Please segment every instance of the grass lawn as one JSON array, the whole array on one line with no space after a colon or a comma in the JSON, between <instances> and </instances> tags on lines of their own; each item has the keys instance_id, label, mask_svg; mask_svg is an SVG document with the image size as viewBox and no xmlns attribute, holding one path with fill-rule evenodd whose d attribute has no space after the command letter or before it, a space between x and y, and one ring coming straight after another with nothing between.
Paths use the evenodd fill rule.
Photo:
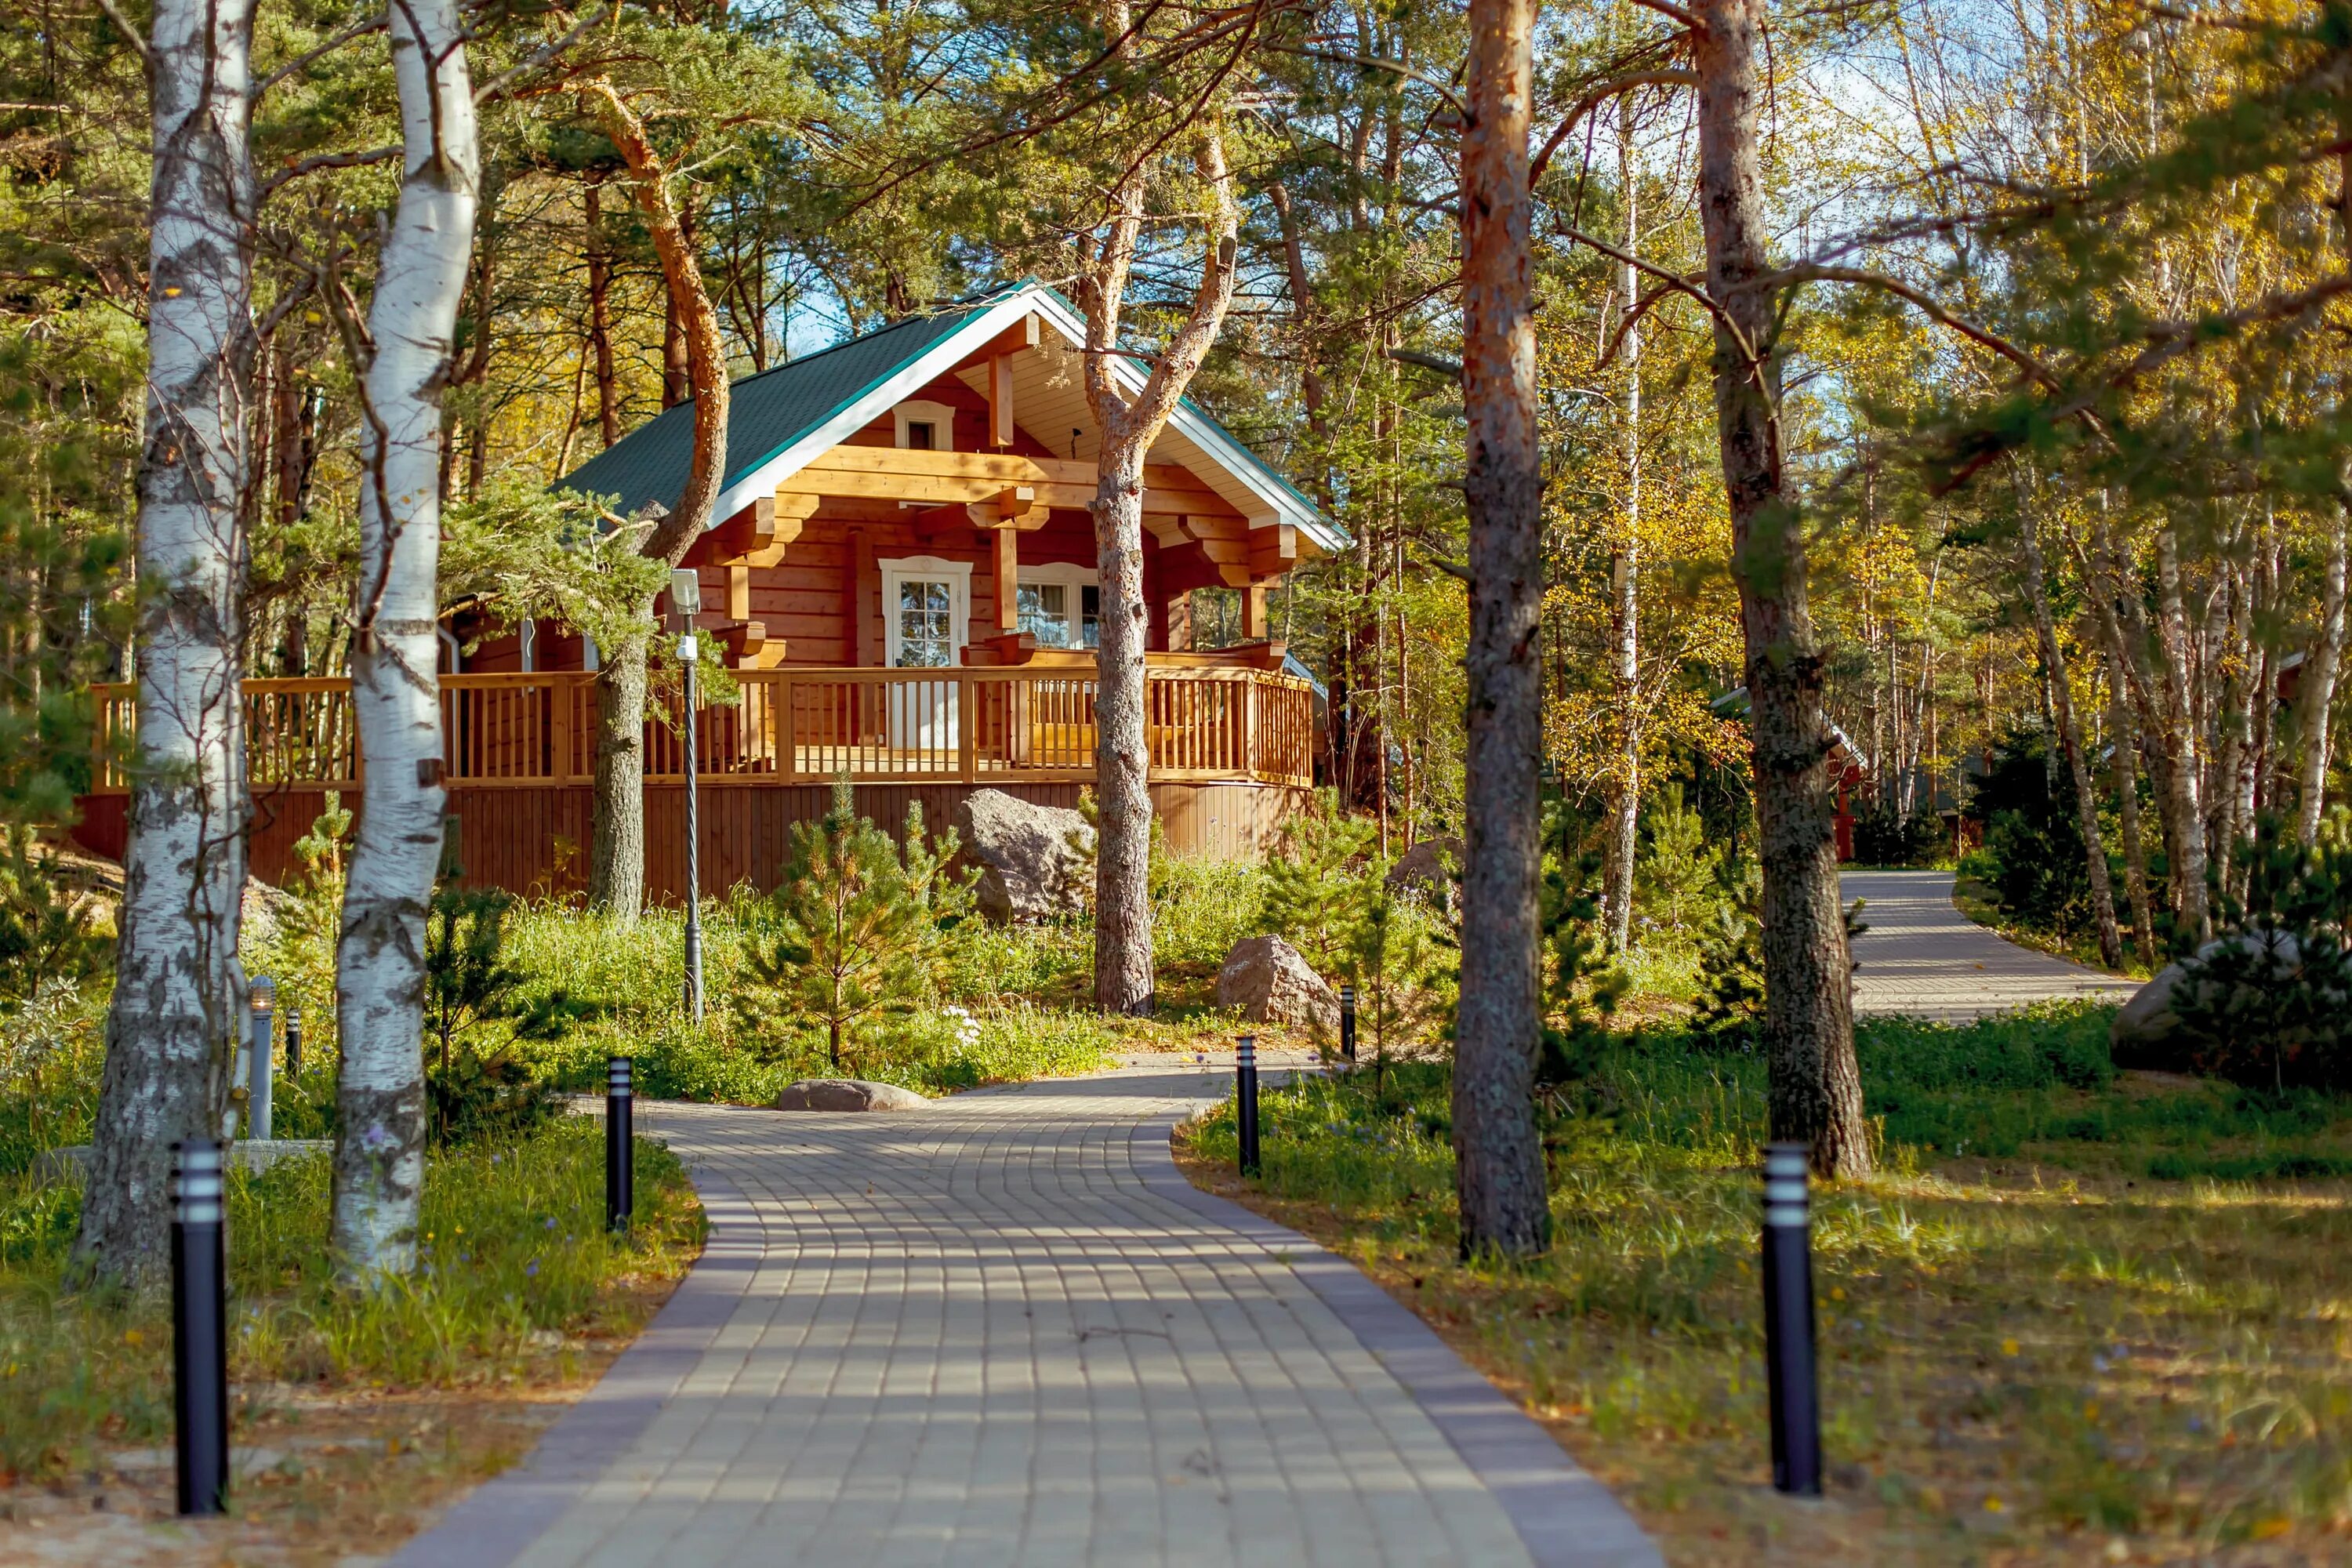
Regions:
<instances>
[{"instance_id":1,"label":"grass lawn","mask_svg":"<svg viewBox=\"0 0 2352 1568\"><path fill-rule=\"evenodd\" d=\"M0 1560L12 1542L74 1560L332 1563L353 1552L382 1553L422 1522L421 1512L517 1460L641 1328L699 1251L704 1222L681 1164L658 1143L638 1141L636 1228L627 1239L604 1234L602 1123L569 1117L511 1142L469 1146L432 1159L423 1205L427 1263L415 1279L363 1297L335 1291L327 1272L328 1171L321 1157L231 1180L233 1445L265 1462L236 1486L232 1518L197 1534L206 1554L190 1558L177 1529L150 1522L173 1513L171 1329L163 1302L112 1304L62 1290L59 1274L79 1208L75 1186L0 1177Z\"/></svg>"},{"instance_id":2,"label":"grass lawn","mask_svg":"<svg viewBox=\"0 0 2352 1568\"><path fill-rule=\"evenodd\" d=\"M1548 1120L1555 1247L1523 1270L1464 1266L1457 1258L1444 1067L1407 1064L1377 1100L1367 1074L1268 1093L1263 1180L1238 1183L1229 1109L1189 1131L1184 1155L1196 1179L1325 1241L1415 1308L1620 1493L1677 1563L2299 1564L2352 1561L2352 1103L2316 1096L2262 1097L2194 1081L2116 1073L2105 1058L2105 1009L2070 1007L1959 1028L1878 1020L1859 1031L1866 1089L1884 1131L1885 1174L1819 1194L1815 1232L1831 1496L1822 1506L1792 1505L1769 1493L1757 1256L1763 1071L1757 1060L1701 1055L1664 1035L1631 1043Z\"/></svg>"}]
</instances>

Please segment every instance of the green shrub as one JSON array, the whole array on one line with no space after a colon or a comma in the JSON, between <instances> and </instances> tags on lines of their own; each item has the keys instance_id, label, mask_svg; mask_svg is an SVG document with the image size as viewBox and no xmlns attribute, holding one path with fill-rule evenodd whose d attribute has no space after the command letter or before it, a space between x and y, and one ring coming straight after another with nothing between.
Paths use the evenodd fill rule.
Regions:
<instances>
[{"instance_id":1,"label":"green shrub","mask_svg":"<svg viewBox=\"0 0 2352 1568\"><path fill-rule=\"evenodd\" d=\"M493 1133L510 1135L551 1118L562 1109L551 1086L539 1077L518 1047L562 1039L584 1009L563 990L536 991L506 953L508 921L517 900L504 892L444 888L436 893L427 915L424 1016L431 1133L437 1142L449 1144Z\"/></svg>"},{"instance_id":2,"label":"green shrub","mask_svg":"<svg viewBox=\"0 0 2352 1568\"><path fill-rule=\"evenodd\" d=\"M2170 1004L2189 1065L2200 1071L2282 1091L2290 1087L2352 1088L2352 816L2339 811L2311 847L2302 846L2277 816L2265 816L2253 844L2238 846L2231 879L2219 879L2217 942L2185 960ZM2231 881L2242 881L2242 898L2227 891Z\"/></svg>"},{"instance_id":3,"label":"green shrub","mask_svg":"<svg viewBox=\"0 0 2352 1568\"><path fill-rule=\"evenodd\" d=\"M944 951L971 910L977 870L956 874L948 870L961 846L952 828L933 844L927 842L919 804L910 805L904 834L898 843L855 811L853 790L845 776L836 782L832 807L819 821L792 825L788 865L766 911L774 936L750 954L751 973L777 991L783 1009L825 1028L829 1066L835 1073L843 1068L845 1036L870 1018L908 1011L934 991L949 963ZM767 999L747 991L741 994L755 1020Z\"/></svg>"}]
</instances>

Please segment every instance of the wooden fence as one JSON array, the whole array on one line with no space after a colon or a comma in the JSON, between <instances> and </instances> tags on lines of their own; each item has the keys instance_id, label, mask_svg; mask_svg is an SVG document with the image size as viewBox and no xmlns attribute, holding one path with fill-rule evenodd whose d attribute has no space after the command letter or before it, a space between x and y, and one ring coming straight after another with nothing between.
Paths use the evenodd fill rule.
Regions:
<instances>
[{"instance_id":1,"label":"wooden fence","mask_svg":"<svg viewBox=\"0 0 2352 1568\"><path fill-rule=\"evenodd\" d=\"M1089 666L936 669L823 668L731 672L740 698L696 714L697 774L703 784L820 784L844 773L862 784L1085 784L1095 777L1097 675ZM1312 689L1297 678L1254 668L1150 668L1147 677L1147 734L1154 782L1311 784ZM446 782L459 787L540 787L591 782L595 749L593 675L564 671L440 677ZM253 788L357 789L363 764L346 679L252 679L244 683L246 739ZM656 692L644 737L648 784L679 783L684 773L680 695L675 685ZM100 687L107 741L93 794L121 795L134 706L129 685Z\"/></svg>"}]
</instances>

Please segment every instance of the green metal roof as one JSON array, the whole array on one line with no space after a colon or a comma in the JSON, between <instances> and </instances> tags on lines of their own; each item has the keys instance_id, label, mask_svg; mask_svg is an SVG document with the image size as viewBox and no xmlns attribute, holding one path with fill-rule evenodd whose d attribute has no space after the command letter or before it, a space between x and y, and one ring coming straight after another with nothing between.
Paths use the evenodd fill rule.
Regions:
<instances>
[{"instance_id":1,"label":"green metal roof","mask_svg":"<svg viewBox=\"0 0 2352 1568\"><path fill-rule=\"evenodd\" d=\"M1017 296L1042 297L1075 320L1076 312L1066 299L1032 279L958 303L934 315L912 317L732 384L730 409L727 470L720 488L722 516L743 503L739 487L868 399L999 305L1011 306ZM614 510L632 517L649 504L674 508L684 487L692 454L692 404L688 402L664 412L559 480L557 488L616 499ZM1192 434L1228 447L1230 455L1211 457L1223 465L1237 461L1273 482L1332 550L1345 545L1349 537L1285 477L1266 464L1188 397L1181 401L1185 415L1198 423ZM804 446L793 469L815 454Z\"/></svg>"},{"instance_id":2,"label":"green metal roof","mask_svg":"<svg viewBox=\"0 0 2352 1568\"><path fill-rule=\"evenodd\" d=\"M986 309L992 297L932 316L912 317L732 384L724 492L791 445L853 405ZM619 497L614 510L625 518L652 501L667 509L676 506L688 473L692 442L691 401L665 411L562 479L559 486L583 494Z\"/></svg>"}]
</instances>

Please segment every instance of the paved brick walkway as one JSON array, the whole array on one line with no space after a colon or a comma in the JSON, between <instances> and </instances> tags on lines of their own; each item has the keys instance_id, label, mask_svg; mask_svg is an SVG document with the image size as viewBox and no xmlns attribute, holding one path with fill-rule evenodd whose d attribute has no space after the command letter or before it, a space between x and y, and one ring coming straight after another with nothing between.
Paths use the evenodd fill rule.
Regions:
<instances>
[{"instance_id":1,"label":"paved brick walkway","mask_svg":"<svg viewBox=\"0 0 2352 1568\"><path fill-rule=\"evenodd\" d=\"M1139 1067L1104 1076L959 1097L914 1114L856 1117L667 1105L642 1107L640 1122L689 1159L715 1226L707 1254L655 1324L520 1469L484 1486L395 1560L416 1568L949 1564L1540 1564L1647 1568L1660 1560L1626 1514L1541 1431L1349 1264L1184 1182L1166 1152L1174 1120L1223 1094L1223 1076Z\"/></svg>"},{"instance_id":2,"label":"paved brick walkway","mask_svg":"<svg viewBox=\"0 0 2352 1568\"><path fill-rule=\"evenodd\" d=\"M1857 1015L1905 1014L1948 1021L1962 1021L2048 999L2092 997L2122 1001L2137 984L2009 942L1962 915L1952 902L1954 874L1932 871L1850 872L1841 879L1843 899L1866 900L1862 918L1869 928L1854 945Z\"/></svg>"}]
</instances>

